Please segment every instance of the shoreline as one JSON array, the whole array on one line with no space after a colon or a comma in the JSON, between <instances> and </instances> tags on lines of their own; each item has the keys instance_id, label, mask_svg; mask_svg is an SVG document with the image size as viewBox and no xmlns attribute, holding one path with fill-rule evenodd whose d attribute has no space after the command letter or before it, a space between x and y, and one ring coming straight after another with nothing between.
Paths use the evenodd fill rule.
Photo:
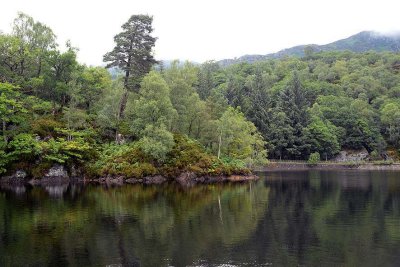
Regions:
<instances>
[{"instance_id":1,"label":"shoreline","mask_svg":"<svg viewBox=\"0 0 400 267\"><path fill-rule=\"evenodd\" d=\"M216 176L199 176L194 173L186 172L175 178L167 178L160 175L143 177L139 179L135 178L126 178L121 176L115 177L101 177L97 179L91 179L76 177L44 177L41 179L28 179L9 176L0 178L0 186L23 186L27 185L34 186L57 186L70 183L77 183L94 184L112 186L121 186L127 184L158 185L170 183L176 183L184 187L189 187L197 185L205 184L228 183L228 182L237 183L258 180L258 176L254 174L235 174L227 176L226 175Z\"/></svg>"},{"instance_id":2,"label":"shoreline","mask_svg":"<svg viewBox=\"0 0 400 267\"><path fill-rule=\"evenodd\" d=\"M185 172L174 178L169 178L159 175L140 178L127 178L122 176L93 178L77 177L44 177L41 179L33 179L10 176L0 177L0 187L9 186L24 186L28 185L33 186L58 186L70 183L76 183L93 184L111 186L120 186L128 184L157 185L172 183L176 183L184 187L189 187L204 184L231 183L238 183L251 181L260 179L257 175L258 172L293 171L322 170L352 170L375 171L400 171L400 163L394 163L386 165L382 165L371 163L356 163L352 164L346 163L320 163L314 164L290 162L275 162L259 167L255 167L252 174L238 174L214 176L206 175L199 176L191 172Z\"/></svg>"},{"instance_id":3,"label":"shoreline","mask_svg":"<svg viewBox=\"0 0 400 267\"><path fill-rule=\"evenodd\" d=\"M323 162L315 164L301 163L297 163L293 162L289 163L285 162L274 162L264 166L255 168L253 171L258 172L283 171L288 170L288 171L305 170L396 170L400 171L400 163L395 163L384 165L385 164L363 163L333 163L335 164L329 163L323 163Z\"/></svg>"}]
</instances>

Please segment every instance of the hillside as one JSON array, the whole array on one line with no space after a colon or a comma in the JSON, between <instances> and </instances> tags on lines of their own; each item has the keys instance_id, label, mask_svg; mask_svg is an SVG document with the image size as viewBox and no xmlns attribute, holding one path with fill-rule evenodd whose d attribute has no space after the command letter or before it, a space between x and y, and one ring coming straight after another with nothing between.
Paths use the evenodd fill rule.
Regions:
<instances>
[{"instance_id":1,"label":"hillside","mask_svg":"<svg viewBox=\"0 0 400 267\"><path fill-rule=\"evenodd\" d=\"M251 63L268 59L281 58L287 56L293 56L300 57L304 56L304 52L305 48L311 48L311 50L315 52L328 51L344 51L346 50L359 53L369 51L375 51L380 52L385 51L396 52L400 52L400 35L386 35L370 31L364 31L346 38L336 41L335 42L323 45L312 44L295 46L290 48L284 49L275 53L264 55L245 55L236 59L225 59L218 62L221 66L227 66L235 63L246 62Z\"/></svg>"}]
</instances>

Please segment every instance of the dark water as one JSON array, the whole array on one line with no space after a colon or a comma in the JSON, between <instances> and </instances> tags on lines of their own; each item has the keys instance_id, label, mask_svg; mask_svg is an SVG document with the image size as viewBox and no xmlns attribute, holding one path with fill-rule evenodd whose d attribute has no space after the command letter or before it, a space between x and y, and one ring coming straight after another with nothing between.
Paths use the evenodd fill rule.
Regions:
<instances>
[{"instance_id":1,"label":"dark water","mask_svg":"<svg viewBox=\"0 0 400 267\"><path fill-rule=\"evenodd\" d=\"M0 266L234 266L400 266L400 172L322 171L264 173L259 181L245 184L208 185L185 189L175 186L127 186L115 188L70 185L62 187L32 188L3 188L0 192Z\"/></svg>"}]
</instances>

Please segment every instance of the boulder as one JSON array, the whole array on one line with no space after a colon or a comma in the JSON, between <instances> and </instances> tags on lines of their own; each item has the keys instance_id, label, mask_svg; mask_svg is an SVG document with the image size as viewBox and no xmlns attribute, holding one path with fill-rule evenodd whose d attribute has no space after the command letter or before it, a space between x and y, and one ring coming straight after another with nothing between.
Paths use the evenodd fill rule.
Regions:
<instances>
[{"instance_id":1,"label":"boulder","mask_svg":"<svg viewBox=\"0 0 400 267\"><path fill-rule=\"evenodd\" d=\"M1 183L8 184L24 184L25 182L25 178L27 177L27 173L25 171L21 170L17 170L16 172L9 176L6 176L1 178Z\"/></svg>"},{"instance_id":2,"label":"boulder","mask_svg":"<svg viewBox=\"0 0 400 267\"><path fill-rule=\"evenodd\" d=\"M68 174L64 167L65 166L59 165L54 165L54 166L50 168L44 176L50 178L50 177L55 178L68 178Z\"/></svg>"},{"instance_id":3,"label":"boulder","mask_svg":"<svg viewBox=\"0 0 400 267\"><path fill-rule=\"evenodd\" d=\"M27 177L27 173L25 171L21 170L17 170L13 176L18 179L25 179Z\"/></svg>"}]
</instances>

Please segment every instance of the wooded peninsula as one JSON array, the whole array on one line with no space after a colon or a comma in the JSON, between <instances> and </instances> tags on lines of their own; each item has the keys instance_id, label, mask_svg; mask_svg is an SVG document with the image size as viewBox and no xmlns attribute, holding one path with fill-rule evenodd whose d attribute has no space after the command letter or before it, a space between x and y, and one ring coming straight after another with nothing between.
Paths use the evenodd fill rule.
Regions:
<instances>
[{"instance_id":1,"label":"wooded peninsula","mask_svg":"<svg viewBox=\"0 0 400 267\"><path fill-rule=\"evenodd\" d=\"M60 49L52 29L21 12L15 20L11 34L0 33L0 118L2 123L0 145L0 176L12 175L19 171L27 177L41 179L53 166L62 166L69 174L95 179L103 177L120 177L124 179L138 179L160 176L172 179L188 173L201 177L249 175L253 166L265 165L269 159L306 160L332 159L342 150L367 150L369 160L396 161L400 157L400 54L391 52L374 52L356 53L348 51L318 52L306 48L304 57L286 57L250 63L240 63L224 66L213 60L200 64L175 61L167 64L154 58L153 49L157 40L152 34L152 17L145 15L133 15L122 27L122 31L114 37L115 47L104 55L105 67L86 66L77 61L78 48L67 42L66 49Z\"/></svg>"}]
</instances>

